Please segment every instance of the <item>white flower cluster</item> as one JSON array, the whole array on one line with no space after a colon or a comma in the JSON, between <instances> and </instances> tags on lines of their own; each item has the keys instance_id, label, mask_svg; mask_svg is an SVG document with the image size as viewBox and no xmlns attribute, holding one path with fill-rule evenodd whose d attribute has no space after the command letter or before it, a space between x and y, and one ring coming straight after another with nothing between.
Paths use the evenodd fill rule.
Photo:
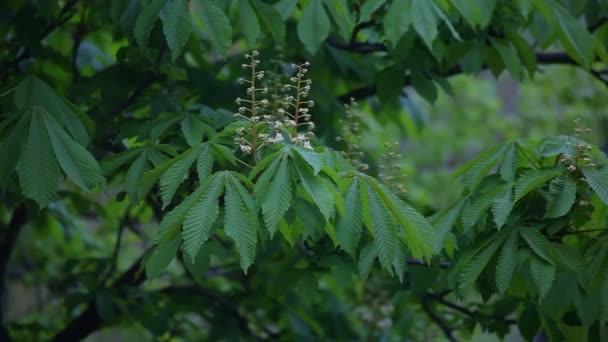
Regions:
<instances>
[{"instance_id":1,"label":"white flower cluster","mask_svg":"<svg viewBox=\"0 0 608 342\"><path fill-rule=\"evenodd\" d=\"M563 154L560 159L560 162L565 165L570 172L575 172L580 166L589 167L596 167L596 165L593 161L589 153L593 149L590 145L585 143L578 139L581 134L591 134L591 129L585 127L584 128L580 119L574 120L575 126L573 132L573 136L577 138L575 144L569 140L565 146L574 148L574 155L567 153Z\"/></svg>"},{"instance_id":2,"label":"white flower cluster","mask_svg":"<svg viewBox=\"0 0 608 342\"><path fill-rule=\"evenodd\" d=\"M340 119L340 127L342 127L342 136L337 136L336 141L344 144L344 150L340 152L343 157L351 162L354 167L359 170L364 172L369 169L369 165L363 162L364 154L361 150L359 145L357 142L361 140L360 131L360 115L357 109L358 104L352 97L349 104L345 104L346 119Z\"/></svg>"},{"instance_id":3,"label":"white flower cluster","mask_svg":"<svg viewBox=\"0 0 608 342\"><path fill-rule=\"evenodd\" d=\"M287 140L294 144L307 148L312 148L310 142L314 137L313 130L315 126L311 119L310 108L314 107L314 101L307 99L311 88L311 81L305 78L310 63L292 64L296 71L295 76L291 77L288 83L277 85L281 78L269 72L274 79L270 81L270 87L261 85L269 85L264 79L266 72L255 69L261 62L256 58L260 55L256 50L244 56L249 59L249 63L242 65L244 69L251 70L250 79L240 78L238 82L247 86L246 90L247 98L237 98L235 102L239 106L238 111L234 115L235 119L249 123L244 127L237 129L234 141L238 149L245 154L254 154L254 158L257 151L264 146L281 143Z\"/></svg>"}]
</instances>

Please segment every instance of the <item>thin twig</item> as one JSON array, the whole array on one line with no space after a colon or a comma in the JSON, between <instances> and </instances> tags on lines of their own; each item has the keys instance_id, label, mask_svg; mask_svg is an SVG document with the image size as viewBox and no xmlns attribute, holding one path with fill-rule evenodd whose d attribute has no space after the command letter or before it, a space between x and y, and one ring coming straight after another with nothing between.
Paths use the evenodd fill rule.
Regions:
<instances>
[{"instance_id":1,"label":"thin twig","mask_svg":"<svg viewBox=\"0 0 608 342\"><path fill-rule=\"evenodd\" d=\"M508 325L512 325L517 323L517 320L510 319L495 315L491 315L485 314L477 310L474 311L446 300L444 297L446 295L436 294L427 294L427 297L445 306L468 316L475 318L481 318L490 319L503 322Z\"/></svg>"},{"instance_id":2,"label":"thin twig","mask_svg":"<svg viewBox=\"0 0 608 342\"><path fill-rule=\"evenodd\" d=\"M446 322L442 321L444 320L432 309L427 297L423 297L421 301L422 308L426 312L429 317L442 331L447 339L452 342L456 342L457 340L453 334L453 330Z\"/></svg>"}]
</instances>

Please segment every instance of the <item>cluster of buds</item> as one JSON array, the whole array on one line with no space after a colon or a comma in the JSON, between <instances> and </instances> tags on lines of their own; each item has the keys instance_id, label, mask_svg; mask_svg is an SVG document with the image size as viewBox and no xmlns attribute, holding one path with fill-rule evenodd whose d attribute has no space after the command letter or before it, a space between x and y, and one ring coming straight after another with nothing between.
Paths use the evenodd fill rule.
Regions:
<instances>
[{"instance_id":1,"label":"cluster of buds","mask_svg":"<svg viewBox=\"0 0 608 342\"><path fill-rule=\"evenodd\" d=\"M560 162L565 165L569 171L574 172L576 171L578 167L595 167L596 165L593 161L589 153L592 149L592 147L578 138L582 135L591 133L591 129L583 126L580 119L574 120L575 126L573 132L573 136L576 138L574 142L570 139L566 142L566 146L573 150L573 154L568 153L561 155Z\"/></svg>"},{"instance_id":2,"label":"cluster of buds","mask_svg":"<svg viewBox=\"0 0 608 342\"><path fill-rule=\"evenodd\" d=\"M396 141L394 144L385 143L386 152L381 155L382 161L380 167L381 172L379 174L380 179L394 192L400 196L404 196L407 192L403 183L405 181L406 175L403 173L399 162L403 157L402 155L396 152L399 145Z\"/></svg>"},{"instance_id":3,"label":"cluster of buds","mask_svg":"<svg viewBox=\"0 0 608 342\"><path fill-rule=\"evenodd\" d=\"M359 113L357 110L357 103L352 97L349 104L345 104L346 120L340 119L339 122L342 129L342 136L337 137L336 141L344 144L344 150L340 152L343 157L351 162L355 168L361 171L366 171L369 169L369 165L363 162L364 153L362 152L358 143L361 139L360 133L360 118Z\"/></svg>"}]
</instances>

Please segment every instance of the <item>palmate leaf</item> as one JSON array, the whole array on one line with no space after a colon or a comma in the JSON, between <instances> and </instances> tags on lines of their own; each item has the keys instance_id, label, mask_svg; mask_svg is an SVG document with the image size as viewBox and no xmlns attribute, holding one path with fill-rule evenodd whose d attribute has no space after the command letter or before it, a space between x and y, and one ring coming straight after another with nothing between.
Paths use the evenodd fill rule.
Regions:
<instances>
[{"instance_id":1,"label":"palmate leaf","mask_svg":"<svg viewBox=\"0 0 608 342\"><path fill-rule=\"evenodd\" d=\"M163 208L170 204L173 197L179 186L188 175L191 166L198 157L203 145L198 145L188 150L174 160L160 178L160 191L163 204Z\"/></svg>"},{"instance_id":2,"label":"palmate leaf","mask_svg":"<svg viewBox=\"0 0 608 342\"><path fill-rule=\"evenodd\" d=\"M22 191L25 196L32 199L37 202L40 207L46 207L55 197L58 187L60 172L44 122L43 113L38 110L34 110L31 116L29 131L25 147L17 166L17 170Z\"/></svg>"},{"instance_id":3,"label":"palmate leaf","mask_svg":"<svg viewBox=\"0 0 608 342\"><path fill-rule=\"evenodd\" d=\"M222 53L225 53L232 43L232 28L230 22L223 11L212 1L204 0L195 0L197 12L212 43L215 48Z\"/></svg>"},{"instance_id":4,"label":"palmate leaf","mask_svg":"<svg viewBox=\"0 0 608 342\"><path fill-rule=\"evenodd\" d=\"M127 194L132 201L136 201L139 182L140 179L145 170L148 163L148 149L144 149L139 156L131 165L127 171L125 175L124 181Z\"/></svg>"},{"instance_id":5,"label":"palmate leaf","mask_svg":"<svg viewBox=\"0 0 608 342\"><path fill-rule=\"evenodd\" d=\"M425 218L414 209L396 196L387 188L379 182L368 177L370 181L371 186L374 187L397 222L405 234L404 238L407 246L414 257L429 260L433 254L433 248L436 241L435 230Z\"/></svg>"},{"instance_id":6,"label":"palmate leaf","mask_svg":"<svg viewBox=\"0 0 608 342\"><path fill-rule=\"evenodd\" d=\"M395 257L393 261L393 265L395 272L401 283L403 283L405 273L407 266L407 255L405 247L403 244L399 243L396 250Z\"/></svg>"},{"instance_id":7,"label":"palmate leaf","mask_svg":"<svg viewBox=\"0 0 608 342\"><path fill-rule=\"evenodd\" d=\"M100 168L94 157L81 145L72 139L72 137L65 132L54 118L46 113L42 115L55 156L61 167L69 179L81 188L87 190L97 185L102 184L105 180L101 174Z\"/></svg>"},{"instance_id":8,"label":"palmate leaf","mask_svg":"<svg viewBox=\"0 0 608 342\"><path fill-rule=\"evenodd\" d=\"M256 183L256 196L261 199L261 203L262 211L266 227L272 236L277 231L278 222L290 206L293 197L291 176L287 156L284 156L281 160L276 169L269 169L261 176L259 181L264 181L268 179L268 188L258 189ZM264 177L268 171L272 172L268 177Z\"/></svg>"},{"instance_id":9,"label":"palmate leaf","mask_svg":"<svg viewBox=\"0 0 608 342\"><path fill-rule=\"evenodd\" d=\"M608 204L608 173L606 168L601 171L591 168L583 168L582 171L588 184L604 203Z\"/></svg>"},{"instance_id":10,"label":"palmate leaf","mask_svg":"<svg viewBox=\"0 0 608 342\"><path fill-rule=\"evenodd\" d=\"M410 19L413 27L423 40L428 47L432 50L432 44L438 34L438 25L439 18L437 17L433 2L424 0L411 0Z\"/></svg>"},{"instance_id":11,"label":"palmate leaf","mask_svg":"<svg viewBox=\"0 0 608 342\"><path fill-rule=\"evenodd\" d=\"M247 43L249 46L253 46L261 35L261 30L259 21L257 15L254 10L249 0L239 0L239 12L243 27L243 31L247 40Z\"/></svg>"},{"instance_id":12,"label":"palmate leaf","mask_svg":"<svg viewBox=\"0 0 608 342\"><path fill-rule=\"evenodd\" d=\"M225 173L225 213L224 222L226 234L235 241L236 247L241 257L241 266L245 273L250 265L254 262L256 250L257 238L257 209L250 207L253 200L251 196L239 181L229 173Z\"/></svg>"},{"instance_id":13,"label":"palmate leaf","mask_svg":"<svg viewBox=\"0 0 608 342\"><path fill-rule=\"evenodd\" d=\"M456 171L454 176L456 177L464 172L466 172L465 180L468 188L473 191L481 181L501 159L506 150L506 146L496 146L464 164Z\"/></svg>"},{"instance_id":14,"label":"palmate leaf","mask_svg":"<svg viewBox=\"0 0 608 342\"><path fill-rule=\"evenodd\" d=\"M323 183L319 177L314 175L312 171L308 167L308 165L304 164L302 160L296 159L295 164L301 183L304 188L311 197L327 222L334 216L334 207L333 194Z\"/></svg>"},{"instance_id":15,"label":"palmate leaf","mask_svg":"<svg viewBox=\"0 0 608 342\"><path fill-rule=\"evenodd\" d=\"M199 199L191 206L184 218L183 224L182 235L184 242L184 252L194 261L199 250L202 244L210 238L213 226L219 214L219 197L222 193L225 180L220 174L215 174L209 181Z\"/></svg>"},{"instance_id":16,"label":"palmate leaf","mask_svg":"<svg viewBox=\"0 0 608 342\"><path fill-rule=\"evenodd\" d=\"M534 169L528 171L520 177L515 186L515 200L518 201L526 195L535 189L543 185L550 180L560 175L564 172L564 168L560 167L552 168L538 170Z\"/></svg>"},{"instance_id":17,"label":"palmate leaf","mask_svg":"<svg viewBox=\"0 0 608 342\"><path fill-rule=\"evenodd\" d=\"M502 178L503 179L508 182L513 182L515 179L516 172L519 166L519 159L517 143L516 142L512 142L507 145L502 161L500 164L499 171Z\"/></svg>"},{"instance_id":18,"label":"palmate leaf","mask_svg":"<svg viewBox=\"0 0 608 342\"><path fill-rule=\"evenodd\" d=\"M31 124L29 117L29 115L25 114L21 118L11 130L7 137L0 142L0 187L4 184L16 167L22 152L24 144L26 140L28 128L28 124Z\"/></svg>"},{"instance_id":19,"label":"palmate leaf","mask_svg":"<svg viewBox=\"0 0 608 342\"><path fill-rule=\"evenodd\" d=\"M363 222L362 215L362 207L359 188L359 178L355 176L344 198L345 211L344 216L339 219L336 228L337 242L347 253L354 257L356 247L362 232L362 226Z\"/></svg>"},{"instance_id":20,"label":"palmate leaf","mask_svg":"<svg viewBox=\"0 0 608 342\"><path fill-rule=\"evenodd\" d=\"M510 187L501 194L501 195L494 199L491 208L493 216L494 221L498 228L500 230L507 220L514 206L513 191Z\"/></svg>"},{"instance_id":21,"label":"palmate leaf","mask_svg":"<svg viewBox=\"0 0 608 342\"><path fill-rule=\"evenodd\" d=\"M171 0L167 6L167 11L166 16L162 17L163 23L163 31L168 45L171 51L172 60L175 61L180 55L192 32L192 23L188 0Z\"/></svg>"},{"instance_id":22,"label":"palmate leaf","mask_svg":"<svg viewBox=\"0 0 608 342\"><path fill-rule=\"evenodd\" d=\"M570 175L569 173L564 173L560 178L552 180L549 187L549 193L547 199L547 210L545 214L545 218L557 218L566 215L570 210L576 199L576 183Z\"/></svg>"},{"instance_id":23,"label":"palmate leaf","mask_svg":"<svg viewBox=\"0 0 608 342\"><path fill-rule=\"evenodd\" d=\"M260 0L253 0L253 5L263 26L266 31L270 32L276 43L282 44L285 38L286 30L285 24L278 10L274 7Z\"/></svg>"},{"instance_id":24,"label":"palmate leaf","mask_svg":"<svg viewBox=\"0 0 608 342\"><path fill-rule=\"evenodd\" d=\"M214 161L213 152L211 148L206 144L202 148L197 159L196 169L198 178L201 183L204 183L210 175L212 171Z\"/></svg>"},{"instance_id":25,"label":"palmate leaf","mask_svg":"<svg viewBox=\"0 0 608 342\"><path fill-rule=\"evenodd\" d=\"M411 23L410 17L404 14L410 10L411 0L395 0L390 6L383 21L384 31L388 39L391 43L393 47L397 46L398 42L408 29Z\"/></svg>"},{"instance_id":26,"label":"palmate leaf","mask_svg":"<svg viewBox=\"0 0 608 342\"><path fill-rule=\"evenodd\" d=\"M459 280L459 286L458 288L461 295L468 289L471 288L479 277L506 237L506 235L502 234L482 246L486 245L472 256L464 265L460 273Z\"/></svg>"},{"instance_id":27,"label":"palmate leaf","mask_svg":"<svg viewBox=\"0 0 608 342\"><path fill-rule=\"evenodd\" d=\"M488 191L472 198L470 202L464 206L461 212L461 220L465 230L467 230L474 226L486 211L497 201L504 197L505 192L510 191L510 185L504 184L492 188Z\"/></svg>"},{"instance_id":28,"label":"palmate leaf","mask_svg":"<svg viewBox=\"0 0 608 342\"><path fill-rule=\"evenodd\" d=\"M362 280L366 280L368 277L372 266L374 261L377 256L377 252L376 248L372 242L370 242L361 249L358 265L358 270L359 276Z\"/></svg>"},{"instance_id":29,"label":"palmate leaf","mask_svg":"<svg viewBox=\"0 0 608 342\"><path fill-rule=\"evenodd\" d=\"M518 265L518 232L514 229L509 235L506 241L503 245L499 254L496 269L496 273L495 277L496 281L496 285L500 293L504 294L510 285L513 275Z\"/></svg>"},{"instance_id":30,"label":"palmate leaf","mask_svg":"<svg viewBox=\"0 0 608 342\"><path fill-rule=\"evenodd\" d=\"M398 243L398 238L394 221L379 195L371 186L368 182L364 182L366 189L366 193L362 192L362 196L367 196L367 204L362 207L372 221L365 224L371 224L371 228L373 232L374 240L374 244L376 248L381 265L392 274L392 264L395 256Z\"/></svg>"},{"instance_id":31,"label":"palmate leaf","mask_svg":"<svg viewBox=\"0 0 608 342\"><path fill-rule=\"evenodd\" d=\"M174 236L179 233L180 227L182 226L184 219L192 207L200 198L207 188L207 183L200 186L192 193L188 196L178 205L165 215L160 223L160 227L157 235L155 239L155 243L159 243L170 239Z\"/></svg>"},{"instance_id":32,"label":"palmate leaf","mask_svg":"<svg viewBox=\"0 0 608 342\"><path fill-rule=\"evenodd\" d=\"M154 247L150 254L146 259L145 264L145 269L147 278L152 279L158 277L169 265L175 256L181 240L180 239L179 235L175 235L171 240L163 241Z\"/></svg>"},{"instance_id":33,"label":"palmate leaf","mask_svg":"<svg viewBox=\"0 0 608 342\"><path fill-rule=\"evenodd\" d=\"M529 227L524 227L519 230L521 235L536 255L543 259L550 264L554 264L550 254L550 246L549 242L540 231L538 227L533 226Z\"/></svg>"},{"instance_id":34,"label":"palmate leaf","mask_svg":"<svg viewBox=\"0 0 608 342\"><path fill-rule=\"evenodd\" d=\"M430 218L430 221L433 227L435 227L436 237L436 241L434 249L434 253L439 253L443 249L446 238L451 231L460 216L460 213L465 201L461 199L453 205L450 208L435 215Z\"/></svg>"},{"instance_id":35,"label":"palmate leaf","mask_svg":"<svg viewBox=\"0 0 608 342\"><path fill-rule=\"evenodd\" d=\"M145 47L147 43L148 37L154 25L157 20L162 9L166 5L167 0L152 0L142 6L142 10L140 14L139 14L135 23L134 32L135 37L137 42L141 47Z\"/></svg>"},{"instance_id":36,"label":"palmate leaf","mask_svg":"<svg viewBox=\"0 0 608 342\"><path fill-rule=\"evenodd\" d=\"M551 288L554 281L555 280L556 270L555 266L538 257L533 257L530 263L530 269L532 277L539 291L539 294L541 298L545 297Z\"/></svg>"},{"instance_id":37,"label":"palmate leaf","mask_svg":"<svg viewBox=\"0 0 608 342\"><path fill-rule=\"evenodd\" d=\"M308 51L313 55L316 53L326 39L330 32L330 21L323 5L322 0L312 0L308 6L305 9L298 23L297 28L298 37Z\"/></svg>"}]
</instances>

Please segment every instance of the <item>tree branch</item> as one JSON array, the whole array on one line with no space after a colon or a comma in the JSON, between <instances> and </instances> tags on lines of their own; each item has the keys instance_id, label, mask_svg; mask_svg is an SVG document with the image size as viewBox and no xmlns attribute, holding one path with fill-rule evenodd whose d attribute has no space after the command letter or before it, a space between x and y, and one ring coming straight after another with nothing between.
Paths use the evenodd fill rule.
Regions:
<instances>
[{"instance_id":1,"label":"tree branch","mask_svg":"<svg viewBox=\"0 0 608 342\"><path fill-rule=\"evenodd\" d=\"M445 306L468 316L475 318L489 319L503 322L508 325L512 325L517 323L517 320L510 319L495 315L491 315L485 314L477 310L474 311L446 300L443 295L433 294L427 294L427 297Z\"/></svg>"},{"instance_id":2,"label":"tree branch","mask_svg":"<svg viewBox=\"0 0 608 342\"><path fill-rule=\"evenodd\" d=\"M453 329L444 322L442 318L432 309L427 297L426 296L422 298L421 303L423 309L427 314L432 321L441 329L448 340L452 342L456 342L457 340L453 335Z\"/></svg>"},{"instance_id":3,"label":"tree branch","mask_svg":"<svg viewBox=\"0 0 608 342\"><path fill-rule=\"evenodd\" d=\"M69 0L63 7L60 11L58 17L43 30L40 36L39 40L43 40L45 38L56 29L58 28L68 21L73 16L67 15L75 6L79 0ZM14 59L4 63L3 69L0 73L0 79L3 80L8 77L10 69L14 68L27 58L31 57L31 52L29 48L25 48Z\"/></svg>"}]
</instances>

